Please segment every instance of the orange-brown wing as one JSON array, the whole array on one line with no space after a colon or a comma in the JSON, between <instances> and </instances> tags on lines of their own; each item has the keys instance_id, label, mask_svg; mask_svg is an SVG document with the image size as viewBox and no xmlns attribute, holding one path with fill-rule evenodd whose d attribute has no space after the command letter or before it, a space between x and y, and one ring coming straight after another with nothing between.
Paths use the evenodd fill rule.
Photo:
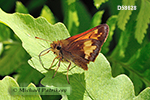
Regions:
<instances>
[{"instance_id":1,"label":"orange-brown wing","mask_svg":"<svg viewBox=\"0 0 150 100\"><path fill-rule=\"evenodd\" d=\"M68 40L69 41L69 45L68 46L77 41L87 39L95 39L101 41L103 41L103 39L106 39L108 34L109 28L107 24L103 24L99 25L95 27L80 34L70 37L65 40Z\"/></svg>"},{"instance_id":2,"label":"orange-brown wing","mask_svg":"<svg viewBox=\"0 0 150 100\"><path fill-rule=\"evenodd\" d=\"M69 53L71 57L69 60L70 60L80 67L84 69L84 70L88 70L87 64L91 61L94 61L100 50L101 44L100 46L100 41L93 39L83 39L85 40L80 40L73 43L72 44L69 49L63 48L63 50Z\"/></svg>"},{"instance_id":3,"label":"orange-brown wing","mask_svg":"<svg viewBox=\"0 0 150 100\"><path fill-rule=\"evenodd\" d=\"M99 52L101 47L105 41L107 37L108 33L108 25L104 24L102 24L87 31L78 35L76 35L72 37L65 39L68 41L69 41L67 45L64 49L69 52L73 55L80 57L81 57L89 62L90 61L94 61L97 56Z\"/></svg>"},{"instance_id":4,"label":"orange-brown wing","mask_svg":"<svg viewBox=\"0 0 150 100\"><path fill-rule=\"evenodd\" d=\"M71 44L73 45L69 46L71 47L65 50L71 53L71 55L72 55L78 58L80 58L80 57L86 60L87 62L88 60L87 64L89 61L94 61L99 52L101 47L103 43L100 42L100 41L93 39L83 39L85 40L80 40L73 43Z\"/></svg>"}]
</instances>

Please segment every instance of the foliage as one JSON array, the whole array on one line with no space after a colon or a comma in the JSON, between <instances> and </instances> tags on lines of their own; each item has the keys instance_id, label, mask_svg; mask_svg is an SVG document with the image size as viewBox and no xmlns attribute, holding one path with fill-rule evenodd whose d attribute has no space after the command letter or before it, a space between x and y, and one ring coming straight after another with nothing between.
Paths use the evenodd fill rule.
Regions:
<instances>
[{"instance_id":1,"label":"foliage","mask_svg":"<svg viewBox=\"0 0 150 100\"><path fill-rule=\"evenodd\" d=\"M8 76L5 76L3 80L0 80L0 86L1 84L0 91L0 95L1 93L0 98L2 100L41 100L40 94L39 96L38 94L33 96L32 94L32 96L28 95L23 96L25 95L14 95L12 94L13 92L14 91L10 89L14 87L19 87L18 83L12 78ZM27 86L27 87L31 87L36 88L34 84L32 84L32 83Z\"/></svg>"},{"instance_id":2,"label":"foliage","mask_svg":"<svg viewBox=\"0 0 150 100\"><path fill-rule=\"evenodd\" d=\"M97 9L107 7L111 7L113 8L108 8L111 15L106 22L109 26L109 35L107 40L103 46L101 51L103 54L100 53L95 62L88 65L89 69L87 72L78 67L76 67L72 64L71 69L69 72L70 86L67 82L66 77L66 71L68 63L61 63L61 67L60 67L56 76L52 79L54 73L57 66L54 66L51 71L45 70L41 65L38 58L39 53L49 47L50 42L41 40L35 39L35 36L48 40L54 41L67 38L68 37L82 32L99 24L103 22L102 19L107 10L97 10L93 16L87 10L82 2L78 0L62 0L61 3L63 10L64 20L64 24L60 23L61 22L55 23L59 20L48 6L44 5L40 13L40 17L34 19L31 15L26 14L33 10L40 5L44 4L44 1L39 0L34 5L34 0L32 0L28 6L24 6L21 2L17 2L15 11L18 13L10 14L3 12L5 11L0 10L0 52L0 69L1 67L0 74L1 76L5 76L10 74L15 73L14 77L18 83L18 84L11 78L7 76L0 82L1 86L3 86L0 90L6 91L8 89L3 87L7 87L15 85L26 86L29 84L35 84L38 86L40 80L42 79L41 84L45 86L51 86L60 87L64 86L71 87L71 95L62 95L62 99L66 100L67 99L99 99L97 100L106 99L125 99L146 100L150 99L150 66L149 68L150 62L150 38L148 23L149 25L150 14L147 13L150 6L150 2L147 0L122 0L122 4L119 0L115 0L107 1L109 0L104 0L100 2L97 0L93 0L94 4ZM50 65L55 56L52 52L42 56L42 61L45 67L49 68ZM137 9L136 10L114 10L115 6L117 9L117 5L136 5ZM12 83L6 85L4 80L11 81ZM58 98L58 95L53 98ZM2 94L0 98L3 99ZM3 94L7 94L5 91ZM44 74L46 76L43 78Z\"/></svg>"}]
</instances>

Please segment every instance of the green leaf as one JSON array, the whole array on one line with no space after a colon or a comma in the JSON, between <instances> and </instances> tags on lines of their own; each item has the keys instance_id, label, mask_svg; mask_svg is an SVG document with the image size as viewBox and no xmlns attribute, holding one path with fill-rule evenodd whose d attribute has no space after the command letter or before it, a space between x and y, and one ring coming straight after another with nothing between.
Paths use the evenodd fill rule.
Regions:
<instances>
[{"instance_id":1,"label":"green leaf","mask_svg":"<svg viewBox=\"0 0 150 100\"><path fill-rule=\"evenodd\" d=\"M99 11L95 13L92 19L92 22L90 28L92 28L96 26L100 25L102 16L104 12L105 11Z\"/></svg>"},{"instance_id":2,"label":"green leaf","mask_svg":"<svg viewBox=\"0 0 150 100\"><path fill-rule=\"evenodd\" d=\"M63 99L74 99L72 100L78 99L76 100L83 99L85 100L90 99L96 99L100 100L107 99L122 99L133 100L135 97L134 92L134 88L132 83L128 77L124 75L120 75L114 78L112 77L111 72L111 68L109 63L105 57L100 53L96 59L95 62L91 62L88 66L89 70L88 71L84 71L84 70L78 67L73 67L74 65L72 64L69 74L70 84L67 83L66 74L68 63L63 63L62 61L59 69L55 77L55 78L52 79L53 74L54 76L55 71L53 70L47 72L41 65L39 62L38 56L41 51L50 47L48 41L38 40L33 37L37 36L46 39L54 41L64 39L70 36L69 35L69 34L65 27L62 23L58 23L54 25L49 24L45 19L41 18L34 19L34 18L27 14L21 14L17 13L13 14L7 14L0 10L0 21L4 23L10 27L17 35L21 40L23 42L23 46L26 50L32 57L30 61L29 61L32 66L33 67L39 71L45 74L45 78L42 80L42 84L46 86L67 87L71 87L71 94L66 96L63 96ZM48 53L48 54L41 57L43 63L46 68L50 68L49 67L52 61L56 55L52 54L52 52ZM144 93L147 94L147 99L149 95L148 91ZM19 23L19 28L18 26Z\"/></svg>"},{"instance_id":3,"label":"green leaf","mask_svg":"<svg viewBox=\"0 0 150 100\"><path fill-rule=\"evenodd\" d=\"M0 42L0 56L2 54L3 50L3 44L4 43Z\"/></svg>"},{"instance_id":4,"label":"green leaf","mask_svg":"<svg viewBox=\"0 0 150 100\"><path fill-rule=\"evenodd\" d=\"M44 71L44 70L39 61L38 56L40 53L42 51L50 47L49 45L50 45L48 41L46 41L35 39L35 36L45 39L49 40L54 41L62 39L64 39L70 36L68 32L65 28L65 27L62 23L58 23L54 25L54 26L50 24L43 18L39 18L35 19L29 15L27 13L26 15L22 14L14 13L16 14L8 14L4 13L1 9L0 14L0 21L1 21L9 26L16 34L21 40L23 42L23 46L26 50L33 58L29 61L33 68L35 68L40 71ZM43 62L47 68L48 66L49 68L50 64L54 58L54 55L51 51L50 53L42 57ZM15 53L11 53L12 56ZM16 52L17 54L20 52ZM22 55L24 54L20 54L20 56ZM19 24L19 28L18 26ZM15 49L14 51L16 51ZM3 63L2 65L4 65ZM67 34L64 34L65 33Z\"/></svg>"},{"instance_id":5,"label":"green leaf","mask_svg":"<svg viewBox=\"0 0 150 100\"><path fill-rule=\"evenodd\" d=\"M111 100L120 99L129 99L134 97L134 93L132 84L130 80L127 76L123 75L120 75L115 78L114 79L111 75L111 70L110 65L106 58L102 55L99 55L95 62L89 64L89 71L85 73L86 84L86 88L89 94L95 99L99 98L99 100L101 100L105 98L106 100L113 99ZM114 91L113 93L107 91ZM93 87L93 91L91 88L89 87ZM129 88L130 86L130 90ZM95 95L96 94L98 95Z\"/></svg>"},{"instance_id":6,"label":"green leaf","mask_svg":"<svg viewBox=\"0 0 150 100\"><path fill-rule=\"evenodd\" d=\"M117 22L118 27L122 30L125 30L126 23L128 22L129 18L132 13L133 10L120 10L120 11L118 15L118 24ZM129 5L130 6L134 6L135 5L135 1L137 0L123 0L122 3L122 5L117 5L119 6L123 6L124 7Z\"/></svg>"},{"instance_id":7,"label":"green leaf","mask_svg":"<svg viewBox=\"0 0 150 100\"><path fill-rule=\"evenodd\" d=\"M136 26L134 27L136 27L135 34L135 38L137 39L138 43L140 43L141 44L144 37L147 32L146 29L148 28L148 24L150 21L150 13L148 13L150 8L150 1L146 0L141 0L141 6L140 11L138 15L136 20L137 22Z\"/></svg>"},{"instance_id":8,"label":"green leaf","mask_svg":"<svg viewBox=\"0 0 150 100\"><path fill-rule=\"evenodd\" d=\"M89 70L83 73L77 74L76 73L78 70L78 68L77 67L72 69L70 72L73 74L69 76L71 85L69 86L66 81L66 77L60 73L57 73L56 77L52 79L53 74L52 72L48 72L46 75L46 77L42 80L42 84L44 85L53 86L71 87L71 95L68 95L68 99L71 100L78 99L87 100L87 98L90 99L99 99L97 100L108 99L106 100L112 99L114 100L118 98L121 99L131 99L134 97L134 93L133 86L129 78L124 75L121 75L115 78L114 79L111 75L111 69L109 64L105 57L101 54L99 54L95 62L93 64L93 62L88 65L89 69ZM81 67L79 70L82 70ZM113 93L111 92L109 91L113 91Z\"/></svg>"},{"instance_id":9,"label":"green leaf","mask_svg":"<svg viewBox=\"0 0 150 100\"><path fill-rule=\"evenodd\" d=\"M86 9L84 5L81 1L74 2L69 5L68 4L65 0L62 0L62 4L64 13L64 22L68 30L71 35L72 36L85 31L88 29L89 29L91 21L91 20L90 16L91 17L89 13Z\"/></svg>"},{"instance_id":10,"label":"green leaf","mask_svg":"<svg viewBox=\"0 0 150 100\"><path fill-rule=\"evenodd\" d=\"M11 32L10 28L9 28L5 25L1 23L0 24L0 33L1 31L0 38L0 55L2 54L5 49L4 44L8 44L12 42L12 40L10 38ZM1 57L3 56L0 56Z\"/></svg>"},{"instance_id":11,"label":"green leaf","mask_svg":"<svg viewBox=\"0 0 150 100\"><path fill-rule=\"evenodd\" d=\"M139 95L135 98L132 100L149 100L150 98L149 94L150 96L150 87L149 87L147 88L140 93L140 95Z\"/></svg>"},{"instance_id":12,"label":"green leaf","mask_svg":"<svg viewBox=\"0 0 150 100\"><path fill-rule=\"evenodd\" d=\"M144 63L145 65L145 63L150 57L150 43L147 44L147 45L137 51L132 57L129 61L128 64L131 64L129 65L133 64L135 68L138 66L142 66ZM135 59L137 63L135 64L134 65ZM142 69L139 69L139 71L142 71ZM139 67L137 68L141 68L143 67Z\"/></svg>"},{"instance_id":13,"label":"green leaf","mask_svg":"<svg viewBox=\"0 0 150 100\"><path fill-rule=\"evenodd\" d=\"M22 64L20 68L19 68L17 72L19 74L15 75L15 78L20 86L26 86L31 82L32 82L37 85L38 85L40 81L44 76L45 75L43 75L35 69L34 69L30 66L27 64Z\"/></svg>"},{"instance_id":14,"label":"green leaf","mask_svg":"<svg viewBox=\"0 0 150 100\"><path fill-rule=\"evenodd\" d=\"M71 87L71 95L65 96L63 96L63 99L66 100L71 99L75 100L82 99L82 100L93 99L103 100L104 99L108 100L110 99L115 100L119 99L132 100L135 98L133 85L129 78L128 77L124 75L120 75L115 78L114 79L111 75L111 71L110 66L105 57L101 54L99 54L99 55L94 63L90 63L89 66L88 64L89 70L83 73L79 74L73 74L69 76L70 80L70 85L66 83L66 78L63 74L59 73L52 79L53 74L52 71L46 73L46 77L42 80L42 84L46 86L52 86L59 87L57 86L66 87ZM70 71L72 73L74 73L75 72L77 68L75 68ZM113 91L113 93L111 92L109 91ZM147 94L149 93L144 93Z\"/></svg>"},{"instance_id":15,"label":"green leaf","mask_svg":"<svg viewBox=\"0 0 150 100\"><path fill-rule=\"evenodd\" d=\"M1 68L0 73L0 75L4 76L2 75L7 75L13 72L18 69L23 62L26 58L27 57L26 54L25 50L23 49L19 43L17 43L13 42L15 43L7 46L8 49L5 53L4 51L4 55L0 60L0 70Z\"/></svg>"},{"instance_id":16,"label":"green leaf","mask_svg":"<svg viewBox=\"0 0 150 100\"><path fill-rule=\"evenodd\" d=\"M113 37L114 31L116 27L116 22L118 17L115 15L113 16L112 16L108 19L106 23L108 24L109 28L109 33L108 37L106 41L102 47L102 51L101 52L105 54L108 53L109 49L109 46L111 41Z\"/></svg>"},{"instance_id":17,"label":"green leaf","mask_svg":"<svg viewBox=\"0 0 150 100\"><path fill-rule=\"evenodd\" d=\"M17 1L16 3L16 7L15 11L21 13L28 14L28 10L27 9L21 2Z\"/></svg>"},{"instance_id":18,"label":"green leaf","mask_svg":"<svg viewBox=\"0 0 150 100\"><path fill-rule=\"evenodd\" d=\"M144 80L144 77L141 77L138 72L137 74L136 71L132 70L130 71L129 69L129 74L130 72L129 76L132 81L134 85L135 95L138 95L141 91L142 89L143 91L143 86L146 85L145 87L148 87L142 79L143 78ZM128 66L127 65L127 67L128 67Z\"/></svg>"},{"instance_id":19,"label":"green leaf","mask_svg":"<svg viewBox=\"0 0 150 100\"><path fill-rule=\"evenodd\" d=\"M8 11L12 10L16 2L16 0L7 0L7 2L4 0L0 0L0 8L1 8L8 12Z\"/></svg>"},{"instance_id":20,"label":"green leaf","mask_svg":"<svg viewBox=\"0 0 150 100\"><path fill-rule=\"evenodd\" d=\"M47 21L52 24L55 24L55 18L53 14L49 8L49 7L45 5L42 10L41 12L41 16L45 18L46 18Z\"/></svg>"},{"instance_id":21,"label":"green leaf","mask_svg":"<svg viewBox=\"0 0 150 100\"><path fill-rule=\"evenodd\" d=\"M68 5L72 4L73 3L77 1L75 0L67 0Z\"/></svg>"},{"instance_id":22,"label":"green leaf","mask_svg":"<svg viewBox=\"0 0 150 100\"><path fill-rule=\"evenodd\" d=\"M42 6L46 3L46 0L31 0L30 2L29 0L27 7L29 11L33 11L38 10L36 9Z\"/></svg>"},{"instance_id":23,"label":"green leaf","mask_svg":"<svg viewBox=\"0 0 150 100\"><path fill-rule=\"evenodd\" d=\"M128 23L126 29L124 31L123 30L119 39L119 41L117 45L113 51L111 55L111 58L119 60L123 59L125 56L126 47L128 46L129 38L131 35L131 33L134 33L132 32L134 25L134 23Z\"/></svg>"},{"instance_id":24,"label":"green leaf","mask_svg":"<svg viewBox=\"0 0 150 100\"><path fill-rule=\"evenodd\" d=\"M112 16L112 14L115 15L119 13L119 10L116 10L118 5L121 5L122 4L122 0L109 0L109 2L107 3L109 6L109 11Z\"/></svg>"},{"instance_id":25,"label":"green leaf","mask_svg":"<svg viewBox=\"0 0 150 100\"><path fill-rule=\"evenodd\" d=\"M75 2L70 3L72 4L68 4L65 0L63 1L62 1L65 11L65 17L64 22L65 22L69 32L72 34L70 35L76 35L74 34L78 33L78 28L80 23L79 20L78 12L76 8L77 8L77 3Z\"/></svg>"},{"instance_id":26,"label":"green leaf","mask_svg":"<svg viewBox=\"0 0 150 100\"><path fill-rule=\"evenodd\" d=\"M99 8L101 4L107 2L109 0L94 0L94 4L97 9Z\"/></svg>"},{"instance_id":27,"label":"green leaf","mask_svg":"<svg viewBox=\"0 0 150 100\"><path fill-rule=\"evenodd\" d=\"M149 79L150 72L150 68L148 67L149 65L150 57L150 43L149 43L142 48L137 51L130 59L127 64L128 64L130 69L132 69L132 71L133 71L139 76L140 80L142 80L148 87L150 83L150 77ZM148 66L147 65L146 67L147 62L148 64Z\"/></svg>"},{"instance_id":28,"label":"green leaf","mask_svg":"<svg viewBox=\"0 0 150 100\"><path fill-rule=\"evenodd\" d=\"M80 25L79 23L79 29L78 33L75 34L77 34L85 31L88 29L89 29L91 22L91 16L89 12L88 10L87 12L87 9L83 3L78 1L79 2L75 2L78 3L76 5L77 13L79 17L79 21Z\"/></svg>"},{"instance_id":29,"label":"green leaf","mask_svg":"<svg viewBox=\"0 0 150 100\"><path fill-rule=\"evenodd\" d=\"M0 32L1 30L0 38L0 42L5 42L3 41L9 40L11 32L11 30L5 25L1 23L0 24Z\"/></svg>"},{"instance_id":30,"label":"green leaf","mask_svg":"<svg viewBox=\"0 0 150 100\"><path fill-rule=\"evenodd\" d=\"M10 91L11 88L15 87L19 87L19 86L16 81L12 78L8 76L6 76L2 79L4 80L0 80L0 87L1 85L0 90L0 99L3 100L41 100L41 99L40 95L33 95L31 96L25 95L21 96L23 95L11 95L9 91ZM35 87L36 88L34 84L32 84L32 83L27 86L29 87Z\"/></svg>"}]
</instances>

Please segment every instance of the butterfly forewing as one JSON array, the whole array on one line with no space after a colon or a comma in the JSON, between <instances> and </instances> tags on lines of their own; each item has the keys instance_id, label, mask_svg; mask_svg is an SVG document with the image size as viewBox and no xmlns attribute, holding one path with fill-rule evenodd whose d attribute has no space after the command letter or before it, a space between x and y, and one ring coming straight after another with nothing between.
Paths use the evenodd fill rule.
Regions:
<instances>
[{"instance_id":1,"label":"butterfly forewing","mask_svg":"<svg viewBox=\"0 0 150 100\"><path fill-rule=\"evenodd\" d=\"M108 31L108 25L104 24L102 24L87 31L78 35L73 36L65 40L69 40L70 41L68 45L65 49L66 50L70 52L72 53L70 54L73 54L83 58L84 59L88 60L89 61L94 61L99 52L101 47L105 41L106 37L107 39Z\"/></svg>"},{"instance_id":2,"label":"butterfly forewing","mask_svg":"<svg viewBox=\"0 0 150 100\"><path fill-rule=\"evenodd\" d=\"M67 40L71 43L70 44L76 41L86 39L94 39L98 40L103 41L104 38L104 41L107 37L109 29L107 28L109 28L107 24L102 24L100 25L95 27L80 34L70 37L65 40Z\"/></svg>"}]
</instances>

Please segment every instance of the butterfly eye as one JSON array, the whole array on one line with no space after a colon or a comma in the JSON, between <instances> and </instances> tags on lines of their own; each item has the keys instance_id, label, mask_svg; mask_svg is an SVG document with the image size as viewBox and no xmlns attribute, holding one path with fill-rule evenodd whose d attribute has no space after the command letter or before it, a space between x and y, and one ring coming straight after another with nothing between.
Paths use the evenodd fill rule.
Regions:
<instances>
[{"instance_id":1,"label":"butterfly eye","mask_svg":"<svg viewBox=\"0 0 150 100\"><path fill-rule=\"evenodd\" d=\"M61 46L57 46L57 50L60 50L61 48Z\"/></svg>"}]
</instances>

